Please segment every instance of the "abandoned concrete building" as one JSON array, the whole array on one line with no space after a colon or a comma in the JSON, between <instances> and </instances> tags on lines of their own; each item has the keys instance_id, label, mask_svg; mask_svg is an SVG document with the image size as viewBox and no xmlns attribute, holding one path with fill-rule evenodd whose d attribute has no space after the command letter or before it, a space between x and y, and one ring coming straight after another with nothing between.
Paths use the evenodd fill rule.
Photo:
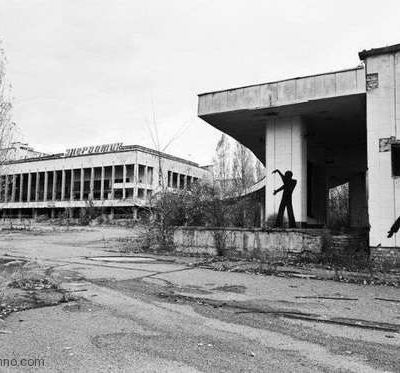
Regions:
<instances>
[{"instance_id":1,"label":"abandoned concrete building","mask_svg":"<svg viewBox=\"0 0 400 373\"><path fill-rule=\"evenodd\" d=\"M198 102L198 116L213 126L228 134L249 148L266 166L265 198L264 219L277 213L280 199L273 196L273 191L282 184L279 175L271 172L276 169L292 171L297 184L293 194L293 208L299 226L322 226L326 224L327 210L327 197L329 189L349 182L349 200L350 222L352 227L365 228L369 233L369 247L389 248L393 254L399 256L400 234L394 234L390 239L387 233L400 214L400 44L359 52L360 65L350 69L200 94Z\"/></svg>"},{"instance_id":2,"label":"abandoned concrete building","mask_svg":"<svg viewBox=\"0 0 400 373\"><path fill-rule=\"evenodd\" d=\"M69 149L65 153L48 155L36 152L24 144L16 143L12 148L13 158L2 166L0 185L0 210L3 218L30 218L42 215L50 217L60 216L67 211L73 217L78 217L82 208L89 206L101 209L103 213L111 217L132 217L137 218L144 207L148 206L150 196L162 187L174 189L190 188L193 183L208 176L209 172L193 162L137 145L112 144Z\"/></svg>"}]
</instances>

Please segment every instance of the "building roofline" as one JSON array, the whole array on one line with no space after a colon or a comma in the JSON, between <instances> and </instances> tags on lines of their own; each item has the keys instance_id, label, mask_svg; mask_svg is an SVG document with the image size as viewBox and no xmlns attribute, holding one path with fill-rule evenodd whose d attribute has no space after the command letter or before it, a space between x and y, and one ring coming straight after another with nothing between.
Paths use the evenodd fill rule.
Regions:
<instances>
[{"instance_id":1,"label":"building roofline","mask_svg":"<svg viewBox=\"0 0 400 373\"><path fill-rule=\"evenodd\" d=\"M267 82L242 86L219 90L214 91L210 91L198 94L197 96L200 97L205 95L219 93L227 91L231 91L239 89L249 88L268 84L275 84L289 81L293 80L297 80L306 78L310 78L320 76L326 75L346 72L359 70L364 69L364 66L357 66L357 67L338 70L332 71L330 72L320 73L285 79Z\"/></svg>"},{"instance_id":2,"label":"building roofline","mask_svg":"<svg viewBox=\"0 0 400 373\"><path fill-rule=\"evenodd\" d=\"M15 164L19 164L27 162L33 162L50 160L61 159L73 158L91 156L96 156L106 154L126 152L133 151L138 151L158 156L190 165L194 167L201 168L198 163L191 161L149 148L143 146L137 145L124 145L120 150L116 150L107 152L86 154L75 155L71 156L67 156L63 153L59 153L42 156L9 161L4 163L8 165Z\"/></svg>"},{"instance_id":3,"label":"building roofline","mask_svg":"<svg viewBox=\"0 0 400 373\"><path fill-rule=\"evenodd\" d=\"M396 44L392 45L383 47L370 49L368 50L364 50L358 53L360 59L363 60L367 58L372 56L376 56L384 54L389 54L393 53L398 52L400 51L400 44Z\"/></svg>"}]
</instances>

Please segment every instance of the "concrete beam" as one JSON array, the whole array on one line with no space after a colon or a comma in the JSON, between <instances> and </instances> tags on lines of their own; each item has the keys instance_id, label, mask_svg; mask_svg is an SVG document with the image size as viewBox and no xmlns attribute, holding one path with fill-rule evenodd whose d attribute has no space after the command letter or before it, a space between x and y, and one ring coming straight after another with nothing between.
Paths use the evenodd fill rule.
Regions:
<instances>
[{"instance_id":1,"label":"concrete beam","mask_svg":"<svg viewBox=\"0 0 400 373\"><path fill-rule=\"evenodd\" d=\"M308 101L364 93L366 92L365 83L365 73L362 67L318 75L303 77L274 82L200 94L198 102L198 115L201 117L206 115L243 110L265 109L268 108L303 103Z\"/></svg>"}]
</instances>

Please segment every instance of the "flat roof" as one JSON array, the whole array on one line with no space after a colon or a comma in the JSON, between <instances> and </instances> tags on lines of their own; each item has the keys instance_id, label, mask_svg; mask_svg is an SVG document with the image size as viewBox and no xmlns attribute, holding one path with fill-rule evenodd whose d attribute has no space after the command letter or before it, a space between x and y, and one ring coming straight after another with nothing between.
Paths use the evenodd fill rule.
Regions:
<instances>
[{"instance_id":1,"label":"flat roof","mask_svg":"<svg viewBox=\"0 0 400 373\"><path fill-rule=\"evenodd\" d=\"M312 74L310 75L300 76L292 78L288 78L279 80L253 84L241 86L225 89L205 92L198 94L198 97L210 94L231 91L244 88L255 87L263 85L267 85L285 82L289 81L315 77L327 75L340 73L359 70L364 68L365 67L361 65L356 67L338 70L322 73Z\"/></svg>"},{"instance_id":2,"label":"flat roof","mask_svg":"<svg viewBox=\"0 0 400 373\"><path fill-rule=\"evenodd\" d=\"M196 167L201 168L198 163L191 161L178 157L146 147L138 145L124 145L118 150L103 152L66 156L65 153L59 153L36 157L33 157L5 162L5 164L18 164L28 162L44 161L48 160L63 159L80 157L93 156L107 154L126 152L133 151L137 151L157 156L171 160L183 163Z\"/></svg>"},{"instance_id":3,"label":"flat roof","mask_svg":"<svg viewBox=\"0 0 400 373\"><path fill-rule=\"evenodd\" d=\"M362 60L369 57L374 56L385 54L395 53L400 51L400 44L396 44L392 45L383 47L366 50L359 52L359 58Z\"/></svg>"}]
</instances>

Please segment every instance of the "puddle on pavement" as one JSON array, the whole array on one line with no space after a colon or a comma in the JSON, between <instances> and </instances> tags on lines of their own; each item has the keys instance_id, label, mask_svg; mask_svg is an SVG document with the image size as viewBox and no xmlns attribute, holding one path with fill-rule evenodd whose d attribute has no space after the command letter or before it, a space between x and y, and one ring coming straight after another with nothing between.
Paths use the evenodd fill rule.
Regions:
<instances>
[{"instance_id":1,"label":"puddle on pavement","mask_svg":"<svg viewBox=\"0 0 400 373\"><path fill-rule=\"evenodd\" d=\"M123 256L100 256L98 257L88 257L87 259L95 261L107 262L124 263L137 263L154 262L157 260L156 259L148 257L143 257Z\"/></svg>"}]
</instances>

